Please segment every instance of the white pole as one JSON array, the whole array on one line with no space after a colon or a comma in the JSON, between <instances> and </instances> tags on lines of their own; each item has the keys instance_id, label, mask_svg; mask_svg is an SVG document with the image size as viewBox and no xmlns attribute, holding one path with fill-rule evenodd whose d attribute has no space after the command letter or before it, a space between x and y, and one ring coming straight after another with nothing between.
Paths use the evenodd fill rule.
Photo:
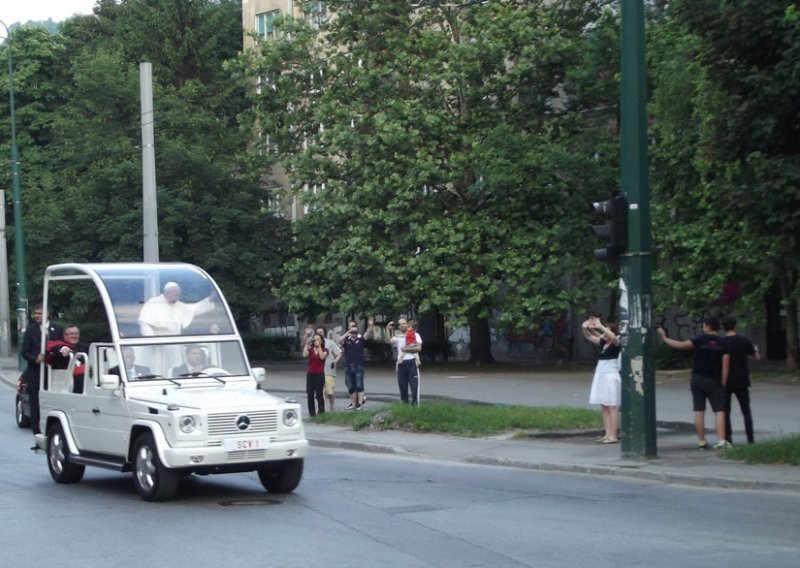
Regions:
<instances>
[{"instance_id":1,"label":"white pole","mask_svg":"<svg viewBox=\"0 0 800 568\"><path fill-rule=\"evenodd\" d=\"M159 263L157 206L154 142L154 122L153 99L152 66L150 62L141 62L140 68L141 118L142 142L143 210L143 256L145 262Z\"/></svg>"},{"instance_id":2,"label":"white pole","mask_svg":"<svg viewBox=\"0 0 800 568\"><path fill-rule=\"evenodd\" d=\"M5 204L5 191L0 189L0 356L7 357L11 357L10 324L10 305L8 279L8 267L6 243Z\"/></svg>"}]
</instances>

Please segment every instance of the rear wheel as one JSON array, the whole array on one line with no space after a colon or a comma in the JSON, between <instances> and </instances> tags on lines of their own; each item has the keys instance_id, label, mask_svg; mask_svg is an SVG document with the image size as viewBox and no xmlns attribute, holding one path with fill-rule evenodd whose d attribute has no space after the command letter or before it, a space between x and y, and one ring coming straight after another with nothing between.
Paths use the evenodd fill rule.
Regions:
<instances>
[{"instance_id":1,"label":"rear wheel","mask_svg":"<svg viewBox=\"0 0 800 568\"><path fill-rule=\"evenodd\" d=\"M30 417L25 415L24 410L24 405L22 395L18 394L16 396L15 409L16 424L20 428L29 428L31 425L31 421Z\"/></svg>"},{"instance_id":2,"label":"rear wheel","mask_svg":"<svg viewBox=\"0 0 800 568\"><path fill-rule=\"evenodd\" d=\"M81 480L85 470L85 466L71 463L69 449L64 434L63 428L59 422L55 422L47 429L47 447L48 465L52 478L58 483L75 483Z\"/></svg>"},{"instance_id":3,"label":"rear wheel","mask_svg":"<svg viewBox=\"0 0 800 568\"><path fill-rule=\"evenodd\" d=\"M160 460L152 433L148 432L140 435L137 439L134 447L133 466L133 473L134 481L137 491L142 498L148 501L165 501L173 498L177 490L179 475L174 471L164 466Z\"/></svg>"},{"instance_id":4,"label":"rear wheel","mask_svg":"<svg viewBox=\"0 0 800 568\"><path fill-rule=\"evenodd\" d=\"M299 485L302 475L305 461L301 458L265 464L259 468L258 473L259 478L265 489L271 493L288 493L293 491Z\"/></svg>"}]
</instances>

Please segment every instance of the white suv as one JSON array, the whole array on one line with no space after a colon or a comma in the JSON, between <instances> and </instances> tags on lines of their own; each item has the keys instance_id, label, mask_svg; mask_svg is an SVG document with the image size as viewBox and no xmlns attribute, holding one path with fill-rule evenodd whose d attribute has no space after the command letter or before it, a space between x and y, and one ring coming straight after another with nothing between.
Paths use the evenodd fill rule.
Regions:
<instances>
[{"instance_id":1,"label":"white suv","mask_svg":"<svg viewBox=\"0 0 800 568\"><path fill-rule=\"evenodd\" d=\"M213 280L202 269L186 264L64 264L48 267L44 282L45 313L56 314L68 338L78 326L83 342L70 343L57 338L42 338L45 361L41 366L41 434L37 434L37 444L46 450L50 473L57 483L75 483L81 479L86 465L133 473L134 485L141 497L154 502L173 498L182 475L256 471L263 486L272 493L292 492L300 483L307 446L298 402L276 397L259 388L265 374L263 368L250 369L241 340L225 300Z\"/></svg>"}]
</instances>

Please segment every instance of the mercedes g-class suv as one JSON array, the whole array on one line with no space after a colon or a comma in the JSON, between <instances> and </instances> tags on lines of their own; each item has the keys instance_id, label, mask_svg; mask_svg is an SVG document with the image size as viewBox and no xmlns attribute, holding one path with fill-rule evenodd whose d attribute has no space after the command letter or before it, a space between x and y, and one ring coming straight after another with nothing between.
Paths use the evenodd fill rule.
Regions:
<instances>
[{"instance_id":1,"label":"mercedes g-class suv","mask_svg":"<svg viewBox=\"0 0 800 568\"><path fill-rule=\"evenodd\" d=\"M50 474L57 483L76 483L82 478L86 465L132 473L135 488L144 500L159 501L174 498L181 476L255 471L266 491L277 493L292 492L299 484L308 447L298 402L270 395L260 387L266 374L263 368L251 369L239 334L226 301L212 278L198 267L179 263L111 263L107 264L60 264L47 268L44 279L44 313L58 320L64 330L64 340L43 337L42 350L46 360L40 366L41 433L36 436L38 445L45 450Z\"/></svg>"}]
</instances>

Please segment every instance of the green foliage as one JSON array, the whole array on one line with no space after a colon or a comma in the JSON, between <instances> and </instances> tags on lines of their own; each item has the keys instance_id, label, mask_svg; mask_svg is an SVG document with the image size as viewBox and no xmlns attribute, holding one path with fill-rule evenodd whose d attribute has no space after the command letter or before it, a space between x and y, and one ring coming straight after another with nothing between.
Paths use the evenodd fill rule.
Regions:
<instances>
[{"instance_id":1,"label":"green foliage","mask_svg":"<svg viewBox=\"0 0 800 568\"><path fill-rule=\"evenodd\" d=\"M470 437L478 437L495 435L512 430L554 431L559 430L594 429L602 426L602 417L599 412L586 409L559 407L471 406L448 403L434 402L416 406L394 403L385 408L373 411L323 413L314 418L316 422L338 424L351 424L355 430L372 425L385 429L397 429L418 432L435 432Z\"/></svg>"},{"instance_id":2,"label":"green foliage","mask_svg":"<svg viewBox=\"0 0 800 568\"><path fill-rule=\"evenodd\" d=\"M782 464L800 466L800 436L792 436L784 438L764 441L754 444L740 445L722 451L722 457L726 459L741 460L753 464Z\"/></svg>"},{"instance_id":3,"label":"green foliage","mask_svg":"<svg viewBox=\"0 0 800 568\"><path fill-rule=\"evenodd\" d=\"M655 141L653 149L654 240L661 250L662 263L655 281L659 285L661 304L675 303L693 310L707 310L726 282L740 282L744 294L731 309L754 320L763 318L763 295L778 288L789 313L795 313L800 293L796 254L800 247L800 163L798 89L800 29L793 0L766 2L699 0L671 1L667 18L654 24L651 34L651 63L655 85L652 109ZM797 361L797 319L787 326L790 357Z\"/></svg>"},{"instance_id":4,"label":"green foliage","mask_svg":"<svg viewBox=\"0 0 800 568\"><path fill-rule=\"evenodd\" d=\"M251 362L258 361L278 361L291 359L295 338L291 337L269 335L248 333L242 333L242 337L246 352Z\"/></svg>"},{"instance_id":5,"label":"green foliage","mask_svg":"<svg viewBox=\"0 0 800 568\"><path fill-rule=\"evenodd\" d=\"M692 362L692 352L688 351L678 350L659 342L654 348L655 365L655 369L660 370L686 369L691 368Z\"/></svg>"},{"instance_id":6,"label":"green foliage","mask_svg":"<svg viewBox=\"0 0 800 568\"><path fill-rule=\"evenodd\" d=\"M439 309L474 326L496 312L507 321L532 322L544 311L561 309L592 296L600 268L585 261L590 253L586 235L591 201L609 195L616 184L614 134L608 127L616 112L616 88L613 81L616 46L607 40L616 33L613 23L601 17L602 2L492 2L463 9L443 4L412 12L406 1L356 3L333 0L326 4L335 15L322 35L289 17L278 25L291 39L264 42L258 55L246 55L248 72L265 80L254 98L259 123L270 136L265 150L286 166L297 198L314 212L294 225L293 253L277 291L292 310L312 316L327 311L397 313L413 305L420 314Z\"/></svg>"},{"instance_id":7,"label":"green foliage","mask_svg":"<svg viewBox=\"0 0 800 568\"><path fill-rule=\"evenodd\" d=\"M129 0L99 3L93 15L76 17L62 24L61 34L51 35L41 28L20 26L14 33L19 141L21 157L28 266L31 295L36 300L45 265L68 261L137 261L142 255L141 127L139 81L139 61L153 62L155 138L160 260L195 262L210 272L221 285L238 321L246 321L250 313L264 311L274 302L268 292L277 282L290 234L287 221L276 218L268 208L260 172L246 151L254 129L245 94L252 84L227 62L237 56L242 46L241 3L232 1ZM6 127L1 129L0 142L5 143ZM0 105L1 121L8 115Z\"/></svg>"}]
</instances>

